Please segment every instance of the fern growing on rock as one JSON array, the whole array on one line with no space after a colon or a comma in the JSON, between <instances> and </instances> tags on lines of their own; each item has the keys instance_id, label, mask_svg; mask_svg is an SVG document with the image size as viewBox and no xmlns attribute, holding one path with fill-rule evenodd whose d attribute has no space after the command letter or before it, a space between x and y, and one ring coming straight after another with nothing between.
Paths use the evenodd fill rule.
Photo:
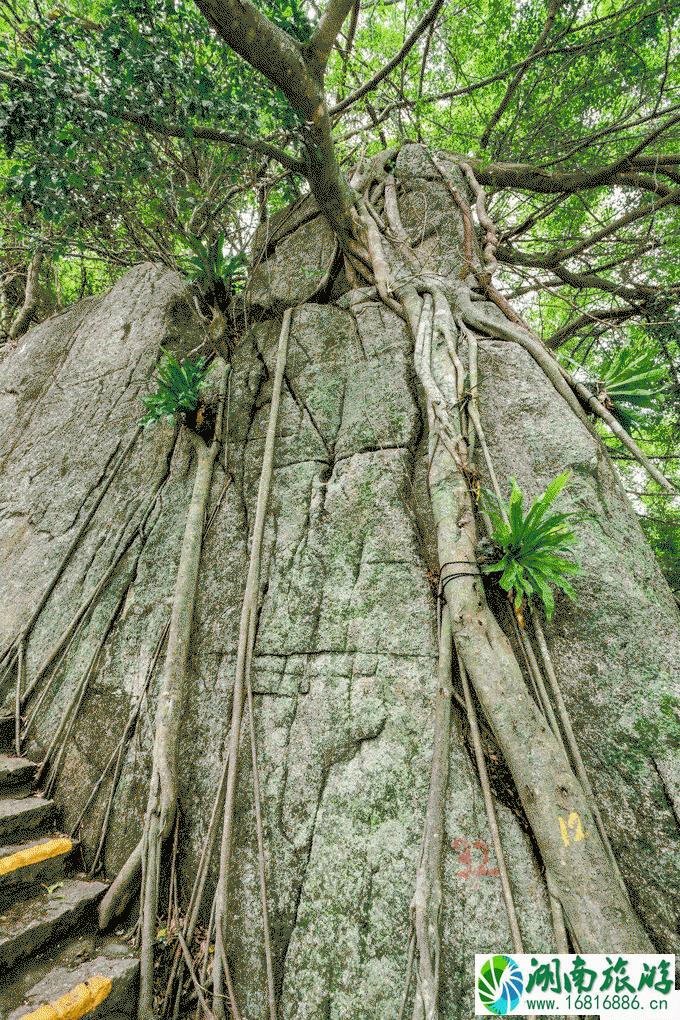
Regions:
<instances>
[{"instance_id":1,"label":"fern growing on rock","mask_svg":"<svg viewBox=\"0 0 680 1020\"><path fill-rule=\"evenodd\" d=\"M514 599L515 609L520 609L524 599L535 594L541 599L549 622L555 605L551 586L561 589L574 601L576 596L565 575L582 572L577 563L564 557L565 552L570 554L576 535L568 528L576 515L569 513L555 513L545 517L547 509L568 482L571 472L563 472L552 481L543 495L535 500L525 517L523 513L523 494L515 479L511 478L511 493L508 505L501 504L501 513L490 506L488 496L485 508L495 528L490 541L494 554L493 561L482 566L483 573L502 573L498 584Z\"/></svg>"},{"instance_id":2,"label":"fern growing on rock","mask_svg":"<svg viewBox=\"0 0 680 1020\"><path fill-rule=\"evenodd\" d=\"M181 364L168 352L161 348L165 358L159 367L157 375L158 391L143 398L147 413L139 420L145 429L151 424L164 418L172 418L178 415L186 416L197 409L200 398L200 390L208 373L203 357L194 362L186 360Z\"/></svg>"}]
</instances>

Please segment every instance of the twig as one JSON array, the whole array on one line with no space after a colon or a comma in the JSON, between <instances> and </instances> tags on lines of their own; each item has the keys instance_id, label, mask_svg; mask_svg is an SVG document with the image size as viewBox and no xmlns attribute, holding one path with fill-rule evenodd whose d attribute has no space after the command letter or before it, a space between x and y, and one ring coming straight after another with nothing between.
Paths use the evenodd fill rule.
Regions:
<instances>
[{"instance_id":1,"label":"twig","mask_svg":"<svg viewBox=\"0 0 680 1020\"><path fill-rule=\"evenodd\" d=\"M181 934L177 931L176 936L179 942L183 956L198 998L205 1015L210 1020L218 1020L210 1009L206 1000L203 994L203 990L196 976L193 966L193 962L187 946Z\"/></svg>"}]
</instances>

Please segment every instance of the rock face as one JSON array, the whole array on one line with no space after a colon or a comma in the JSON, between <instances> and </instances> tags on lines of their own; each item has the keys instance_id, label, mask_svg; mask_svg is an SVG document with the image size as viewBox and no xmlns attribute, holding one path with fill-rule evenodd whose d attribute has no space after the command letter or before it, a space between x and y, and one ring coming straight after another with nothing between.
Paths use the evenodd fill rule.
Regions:
<instances>
[{"instance_id":1,"label":"rock face","mask_svg":"<svg viewBox=\"0 0 680 1020\"><path fill-rule=\"evenodd\" d=\"M360 291L331 292L326 275L333 253L322 220L299 216L294 234L270 234L252 291L261 315L234 354L227 442L213 481L214 516L204 542L181 751L180 886L187 898L208 826L228 728L241 606L283 303L301 303L294 312L265 535L253 686L276 989L281 1020L393 1020L400 1008L410 939L409 912L428 790L437 671L435 545L426 489L426 431L409 334L400 318ZM523 350L504 342L480 341L482 418L502 486L513 475L531 500L567 465L575 475L561 502L592 514L579 528L577 605L561 598L546 634L588 772L631 897L659 951L680 953L679 631L677 609L607 457ZM155 702L163 658L153 658L167 622L195 465L189 438L168 424L141 433L122 463L35 624L27 648L25 685L35 678L80 607L102 585L59 666L41 675L27 749L33 758L42 755L88 670L88 683L62 759L55 797L69 832L138 707L138 729L125 749L105 849L107 875L117 873L141 835L147 795ZM158 265L132 269L108 293L82 303L30 330L0 372L0 651L21 630L136 428L161 345L182 357L204 339L183 279ZM473 954L513 949L482 796L454 708L443 859L441 1020L473 1017ZM243 1016L265 1017L267 1002L248 736L243 726L227 951ZM496 770L499 822L526 952L554 950L550 910L541 871L501 767ZM403 220L412 233L421 207L433 218L419 253L435 271L450 273L459 257L456 210L417 145L399 155L394 175L404 184ZM93 859L106 807L108 777L79 828L86 856ZM293 272L315 237L323 254L305 275ZM0 694L13 704L13 673Z\"/></svg>"}]
</instances>

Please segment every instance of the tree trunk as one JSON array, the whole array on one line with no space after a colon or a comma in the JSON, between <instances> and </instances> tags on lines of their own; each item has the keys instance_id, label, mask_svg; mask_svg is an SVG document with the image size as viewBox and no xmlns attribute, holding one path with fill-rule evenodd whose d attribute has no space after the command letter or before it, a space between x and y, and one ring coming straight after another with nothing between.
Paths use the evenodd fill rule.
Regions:
<instances>
[{"instance_id":1,"label":"tree trunk","mask_svg":"<svg viewBox=\"0 0 680 1020\"><path fill-rule=\"evenodd\" d=\"M38 292L39 274L44 254L40 248L34 255L28 268L24 302L22 307L9 332L10 339L14 341L24 334L29 327L37 306L38 298Z\"/></svg>"}]
</instances>

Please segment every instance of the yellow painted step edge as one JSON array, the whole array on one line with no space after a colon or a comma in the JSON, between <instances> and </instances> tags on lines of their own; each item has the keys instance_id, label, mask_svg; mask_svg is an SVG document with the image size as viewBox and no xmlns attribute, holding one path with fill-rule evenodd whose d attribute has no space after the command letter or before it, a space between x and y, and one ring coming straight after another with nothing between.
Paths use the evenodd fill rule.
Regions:
<instances>
[{"instance_id":1,"label":"yellow painted step edge","mask_svg":"<svg viewBox=\"0 0 680 1020\"><path fill-rule=\"evenodd\" d=\"M69 838L58 838L39 845L21 850L0 859L0 876L8 874L18 869L68 852L74 846Z\"/></svg>"},{"instance_id":2,"label":"yellow painted step edge","mask_svg":"<svg viewBox=\"0 0 680 1020\"><path fill-rule=\"evenodd\" d=\"M76 1020L92 1010L97 1006L107 997L111 990L112 982L111 978L93 977L76 986L73 990L51 1004L45 1004L35 1011L24 1015L20 1020Z\"/></svg>"}]
</instances>

